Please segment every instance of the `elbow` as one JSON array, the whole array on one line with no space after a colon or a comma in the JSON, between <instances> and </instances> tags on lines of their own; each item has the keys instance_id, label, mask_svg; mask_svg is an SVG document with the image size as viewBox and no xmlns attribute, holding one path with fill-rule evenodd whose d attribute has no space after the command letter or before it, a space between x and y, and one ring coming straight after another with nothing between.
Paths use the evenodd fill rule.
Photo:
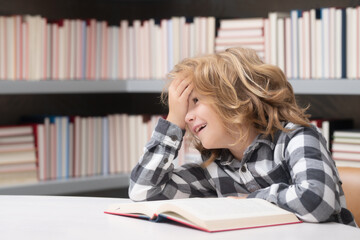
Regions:
<instances>
[{"instance_id":1,"label":"elbow","mask_svg":"<svg viewBox=\"0 0 360 240\"><path fill-rule=\"evenodd\" d=\"M166 197L162 195L162 188L160 187L153 187L149 185L142 185L138 183L134 183L130 181L130 184L128 192L129 198L133 201L139 202L142 201L158 200L162 200L167 199Z\"/></svg>"},{"instance_id":2,"label":"elbow","mask_svg":"<svg viewBox=\"0 0 360 240\"><path fill-rule=\"evenodd\" d=\"M128 196L129 194L129 199L135 202L145 201L145 199L141 197L142 196L136 193L133 193L135 192L129 190Z\"/></svg>"},{"instance_id":3,"label":"elbow","mask_svg":"<svg viewBox=\"0 0 360 240\"><path fill-rule=\"evenodd\" d=\"M302 214L296 213L296 215L300 220L304 222L317 223L325 222L329 221L329 220L334 213L333 211L326 211L328 212L316 213L312 212L310 213Z\"/></svg>"},{"instance_id":4,"label":"elbow","mask_svg":"<svg viewBox=\"0 0 360 240\"><path fill-rule=\"evenodd\" d=\"M130 183L128 191L129 198L133 201L139 202L140 201L146 201L147 199L147 191L142 187L138 186L140 185L134 184L131 180Z\"/></svg>"},{"instance_id":5,"label":"elbow","mask_svg":"<svg viewBox=\"0 0 360 240\"><path fill-rule=\"evenodd\" d=\"M336 199L334 192L319 191L313 190L315 189L310 190L308 189L303 193L301 199L300 197L300 202L302 207L298 209L304 209L297 212L297 216L303 221L308 222L313 222L315 223L328 221L336 212L337 206L341 206L337 203L340 203Z\"/></svg>"},{"instance_id":6,"label":"elbow","mask_svg":"<svg viewBox=\"0 0 360 240\"><path fill-rule=\"evenodd\" d=\"M130 183L128 194L129 194L129 198L133 201L137 202L144 201L161 200L170 199L163 195L163 187L155 187Z\"/></svg>"}]
</instances>

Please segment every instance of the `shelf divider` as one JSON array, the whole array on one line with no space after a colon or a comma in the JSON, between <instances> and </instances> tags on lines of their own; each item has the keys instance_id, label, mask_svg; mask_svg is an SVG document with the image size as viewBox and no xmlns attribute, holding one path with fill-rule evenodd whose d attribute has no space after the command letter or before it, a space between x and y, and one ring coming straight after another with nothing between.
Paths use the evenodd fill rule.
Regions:
<instances>
[{"instance_id":1,"label":"shelf divider","mask_svg":"<svg viewBox=\"0 0 360 240\"><path fill-rule=\"evenodd\" d=\"M80 94L103 93L161 93L166 85L166 80L155 80L151 79L145 80L135 80L52 80L30 81L16 81L0 80L0 94L8 95L33 94ZM360 95L360 80L338 79L310 79L306 80L300 79L290 79L289 81L293 86L295 94L326 95Z\"/></svg>"},{"instance_id":2,"label":"shelf divider","mask_svg":"<svg viewBox=\"0 0 360 240\"><path fill-rule=\"evenodd\" d=\"M129 183L129 174L118 174L116 175L100 176L84 177L65 179L54 180L38 182L30 184L16 185L0 187L0 195L65 195L77 193L97 191L122 188L127 188Z\"/></svg>"},{"instance_id":3,"label":"shelf divider","mask_svg":"<svg viewBox=\"0 0 360 240\"><path fill-rule=\"evenodd\" d=\"M312 95L360 95L360 80L340 79L312 79L308 80L300 79L296 79L294 80L290 80L290 82L293 87L295 94Z\"/></svg>"}]
</instances>

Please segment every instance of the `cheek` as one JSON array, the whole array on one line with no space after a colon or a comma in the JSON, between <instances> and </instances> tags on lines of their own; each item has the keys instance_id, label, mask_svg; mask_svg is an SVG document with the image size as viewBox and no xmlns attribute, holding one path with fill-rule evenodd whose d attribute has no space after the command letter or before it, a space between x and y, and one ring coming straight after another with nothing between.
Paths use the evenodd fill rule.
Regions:
<instances>
[{"instance_id":1,"label":"cheek","mask_svg":"<svg viewBox=\"0 0 360 240\"><path fill-rule=\"evenodd\" d=\"M201 140L203 146L208 149L212 149L219 148L223 147L223 143L224 137L223 133L216 128L209 128L208 130L207 128L206 134L203 135L200 140Z\"/></svg>"}]
</instances>

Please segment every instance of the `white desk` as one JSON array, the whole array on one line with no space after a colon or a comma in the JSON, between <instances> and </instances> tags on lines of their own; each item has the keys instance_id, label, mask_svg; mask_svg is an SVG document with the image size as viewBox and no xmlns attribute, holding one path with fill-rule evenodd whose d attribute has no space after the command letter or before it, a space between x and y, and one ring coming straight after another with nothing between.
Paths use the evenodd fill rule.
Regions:
<instances>
[{"instance_id":1,"label":"white desk","mask_svg":"<svg viewBox=\"0 0 360 240\"><path fill-rule=\"evenodd\" d=\"M47 239L45 240L59 239L63 240L74 239L81 240L100 239L109 240L114 239L118 240L131 239L145 239L149 240L154 239L159 240L163 239L170 240L204 239L208 240L215 239L243 239L248 240L255 239L259 240L284 239L300 239L304 240L319 239L324 239L328 240L332 239L341 240L349 239L353 240L360 239L360 230L356 228L334 223L318 224L303 223L290 225L214 233L208 233L185 227L172 225L168 223L155 223L143 220L104 214L103 212L109 204L115 203L121 201L129 201L124 199L102 198L72 197L38 196L0 196L0 240L33 239L38 240Z\"/></svg>"}]
</instances>

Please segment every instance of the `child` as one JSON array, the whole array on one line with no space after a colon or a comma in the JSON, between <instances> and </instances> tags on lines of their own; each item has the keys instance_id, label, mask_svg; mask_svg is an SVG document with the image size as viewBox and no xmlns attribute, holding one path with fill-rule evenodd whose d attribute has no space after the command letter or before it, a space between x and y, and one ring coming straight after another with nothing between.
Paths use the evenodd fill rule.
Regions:
<instances>
[{"instance_id":1,"label":"child","mask_svg":"<svg viewBox=\"0 0 360 240\"><path fill-rule=\"evenodd\" d=\"M132 171L129 192L130 198L135 201L198 197L235 197L262 198L296 214L301 220L309 222L338 222L356 226L352 214L346 209L344 195L335 164L326 148L326 143L322 135L310 124L304 109L298 106L291 86L282 71L277 67L263 63L252 49L231 48L223 52L206 56L187 59L176 65L171 74L174 79L168 89L169 114L166 120L160 119L140 161ZM175 169L172 161L176 158L186 129L192 133L196 147L200 152L203 160L201 164L189 163Z\"/></svg>"}]
</instances>

